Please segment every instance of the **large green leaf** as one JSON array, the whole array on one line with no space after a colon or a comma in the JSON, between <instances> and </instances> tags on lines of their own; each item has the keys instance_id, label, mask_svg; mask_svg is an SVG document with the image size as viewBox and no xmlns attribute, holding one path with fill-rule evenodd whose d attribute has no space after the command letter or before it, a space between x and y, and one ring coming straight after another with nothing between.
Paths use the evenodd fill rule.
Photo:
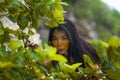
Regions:
<instances>
[{"instance_id":1,"label":"large green leaf","mask_svg":"<svg viewBox=\"0 0 120 80\"><path fill-rule=\"evenodd\" d=\"M36 53L38 53L39 57L40 57L40 61L43 62L46 60L46 53L45 53L43 48L41 46L37 46L39 47L35 49Z\"/></svg>"},{"instance_id":2,"label":"large green leaf","mask_svg":"<svg viewBox=\"0 0 120 80\"><path fill-rule=\"evenodd\" d=\"M11 39L8 45L13 51L17 50L19 48L24 46L23 42L20 40L13 40Z\"/></svg>"},{"instance_id":3,"label":"large green leaf","mask_svg":"<svg viewBox=\"0 0 120 80\"><path fill-rule=\"evenodd\" d=\"M120 46L120 41L118 37L114 36L111 38L110 38L109 42L109 46L117 47Z\"/></svg>"},{"instance_id":4,"label":"large green leaf","mask_svg":"<svg viewBox=\"0 0 120 80\"><path fill-rule=\"evenodd\" d=\"M67 59L63 56L59 54L56 54L52 56L48 59L56 61L67 62Z\"/></svg>"},{"instance_id":5,"label":"large green leaf","mask_svg":"<svg viewBox=\"0 0 120 80\"><path fill-rule=\"evenodd\" d=\"M48 59L52 60L59 61L67 62L67 59L63 56L59 54L55 54L57 53L57 49L51 46L48 46L46 43L45 45L45 49L47 56L48 54Z\"/></svg>"},{"instance_id":6,"label":"large green leaf","mask_svg":"<svg viewBox=\"0 0 120 80\"><path fill-rule=\"evenodd\" d=\"M107 70L106 73L107 71L107 76L110 77L111 80L120 80L120 75L119 77L120 71L115 71Z\"/></svg>"},{"instance_id":7,"label":"large green leaf","mask_svg":"<svg viewBox=\"0 0 120 80\"><path fill-rule=\"evenodd\" d=\"M46 44L45 45L45 51L46 51L48 56L51 57L55 55L57 51L57 49L53 47Z\"/></svg>"},{"instance_id":8,"label":"large green leaf","mask_svg":"<svg viewBox=\"0 0 120 80\"><path fill-rule=\"evenodd\" d=\"M70 72L71 73L75 71L82 63L76 63L72 65L69 65L63 62L59 62L61 70L62 70L69 73Z\"/></svg>"},{"instance_id":9,"label":"large green leaf","mask_svg":"<svg viewBox=\"0 0 120 80\"><path fill-rule=\"evenodd\" d=\"M22 30L26 28L28 25L29 20L27 19L26 15L25 15L21 13L18 17L17 22L17 23L20 27Z\"/></svg>"}]
</instances>

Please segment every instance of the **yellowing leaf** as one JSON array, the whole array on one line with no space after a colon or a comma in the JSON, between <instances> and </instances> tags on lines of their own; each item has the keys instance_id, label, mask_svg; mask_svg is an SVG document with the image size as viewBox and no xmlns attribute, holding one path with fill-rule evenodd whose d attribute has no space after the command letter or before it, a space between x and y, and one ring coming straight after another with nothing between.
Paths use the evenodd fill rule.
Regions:
<instances>
[{"instance_id":1,"label":"yellowing leaf","mask_svg":"<svg viewBox=\"0 0 120 80\"><path fill-rule=\"evenodd\" d=\"M59 54L56 54L52 56L51 55L50 60L60 61L63 62L67 62L67 59L63 56Z\"/></svg>"},{"instance_id":2,"label":"yellowing leaf","mask_svg":"<svg viewBox=\"0 0 120 80\"><path fill-rule=\"evenodd\" d=\"M76 63L72 65L67 64L63 62L59 62L60 66L61 69L66 72L73 72L83 63Z\"/></svg>"},{"instance_id":3,"label":"yellowing leaf","mask_svg":"<svg viewBox=\"0 0 120 80\"><path fill-rule=\"evenodd\" d=\"M74 70L80 66L81 65L83 64L81 63L76 63L72 65L72 69Z\"/></svg>"},{"instance_id":4,"label":"yellowing leaf","mask_svg":"<svg viewBox=\"0 0 120 80\"><path fill-rule=\"evenodd\" d=\"M3 61L5 62L0 61L0 68L9 67L7 66L13 65L13 63L9 61Z\"/></svg>"},{"instance_id":5,"label":"yellowing leaf","mask_svg":"<svg viewBox=\"0 0 120 80\"><path fill-rule=\"evenodd\" d=\"M73 70L71 66L72 65L69 65L63 62L59 62L60 68L62 71L68 72L72 72Z\"/></svg>"},{"instance_id":6,"label":"yellowing leaf","mask_svg":"<svg viewBox=\"0 0 120 80\"><path fill-rule=\"evenodd\" d=\"M57 51L57 49L51 46L48 46L46 43L45 45L45 49L49 57L51 57L55 55Z\"/></svg>"},{"instance_id":7,"label":"yellowing leaf","mask_svg":"<svg viewBox=\"0 0 120 80\"><path fill-rule=\"evenodd\" d=\"M115 47L116 47L120 46L120 41L118 37L115 36L113 37L109 40L109 45Z\"/></svg>"},{"instance_id":8,"label":"yellowing leaf","mask_svg":"<svg viewBox=\"0 0 120 80\"><path fill-rule=\"evenodd\" d=\"M106 48L108 48L109 45L105 42L101 40L100 39L100 43Z\"/></svg>"}]
</instances>

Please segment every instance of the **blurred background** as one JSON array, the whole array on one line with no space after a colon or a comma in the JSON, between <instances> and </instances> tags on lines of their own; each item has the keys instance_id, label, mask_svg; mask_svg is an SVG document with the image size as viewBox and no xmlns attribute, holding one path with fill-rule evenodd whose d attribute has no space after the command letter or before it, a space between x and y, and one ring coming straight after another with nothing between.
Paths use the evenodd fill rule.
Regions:
<instances>
[{"instance_id":1,"label":"blurred background","mask_svg":"<svg viewBox=\"0 0 120 80\"><path fill-rule=\"evenodd\" d=\"M93 40L99 40L99 39L104 41L108 41L111 36L118 36L119 38L120 34L120 13L117 9L109 7L111 6L109 5L108 5L102 1L106 1L104 0L93 0L95 1L91 0L62 0L63 2L67 2L68 4L68 6L63 6L65 11L66 11L65 16L65 18L68 18L75 24L77 29L78 29L79 34L83 36L84 38L90 40L88 39ZM47 40L48 32L48 27L44 27L44 26L42 23L39 28L38 30L37 28L37 32L41 34L41 37L44 42L48 41Z\"/></svg>"}]
</instances>

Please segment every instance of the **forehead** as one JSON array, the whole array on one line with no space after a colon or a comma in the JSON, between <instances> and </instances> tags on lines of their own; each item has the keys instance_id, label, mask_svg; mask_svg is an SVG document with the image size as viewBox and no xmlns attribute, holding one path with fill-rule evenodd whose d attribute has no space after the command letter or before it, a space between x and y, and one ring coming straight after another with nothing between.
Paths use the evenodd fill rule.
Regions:
<instances>
[{"instance_id":1,"label":"forehead","mask_svg":"<svg viewBox=\"0 0 120 80\"><path fill-rule=\"evenodd\" d=\"M54 36L61 36L59 35L63 36L67 36L66 32L63 30L54 30L53 35Z\"/></svg>"}]
</instances>

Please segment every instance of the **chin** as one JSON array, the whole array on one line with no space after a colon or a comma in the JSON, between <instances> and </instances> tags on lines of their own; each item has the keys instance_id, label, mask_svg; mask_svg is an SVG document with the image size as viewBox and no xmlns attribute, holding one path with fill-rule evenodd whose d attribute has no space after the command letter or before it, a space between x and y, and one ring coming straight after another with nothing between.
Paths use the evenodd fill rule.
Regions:
<instances>
[{"instance_id":1,"label":"chin","mask_svg":"<svg viewBox=\"0 0 120 80\"><path fill-rule=\"evenodd\" d=\"M58 52L62 55L66 54L63 52L62 52Z\"/></svg>"}]
</instances>

